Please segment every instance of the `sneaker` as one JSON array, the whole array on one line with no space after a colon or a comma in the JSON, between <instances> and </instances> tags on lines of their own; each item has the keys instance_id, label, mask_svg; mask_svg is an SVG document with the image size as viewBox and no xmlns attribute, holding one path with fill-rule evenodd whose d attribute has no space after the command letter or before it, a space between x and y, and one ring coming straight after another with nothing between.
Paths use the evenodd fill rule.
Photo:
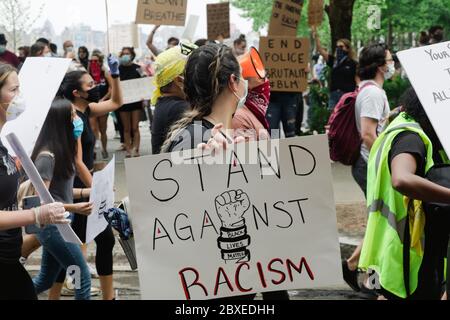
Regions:
<instances>
[{"instance_id":1,"label":"sneaker","mask_svg":"<svg viewBox=\"0 0 450 320\"><path fill-rule=\"evenodd\" d=\"M74 297L75 295L75 290L74 286L70 277L68 277L65 282L62 289L61 294L62 297ZM95 287L91 287L91 297L95 297L100 295L101 294L101 290L100 289Z\"/></svg>"},{"instance_id":2,"label":"sneaker","mask_svg":"<svg viewBox=\"0 0 450 320\"><path fill-rule=\"evenodd\" d=\"M109 158L109 153L106 151L102 151L102 154L103 160L108 160Z\"/></svg>"},{"instance_id":3,"label":"sneaker","mask_svg":"<svg viewBox=\"0 0 450 320\"><path fill-rule=\"evenodd\" d=\"M99 277L97 273L96 268L95 268L90 264L88 264L89 271L91 275L91 278L98 279Z\"/></svg>"},{"instance_id":4,"label":"sneaker","mask_svg":"<svg viewBox=\"0 0 450 320\"><path fill-rule=\"evenodd\" d=\"M356 292L360 292L362 290L361 289L358 283L358 270L353 271L349 269L348 264L346 260L342 260L342 262L343 276L346 283Z\"/></svg>"},{"instance_id":5,"label":"sneaker","mask_svg":"<svg viewBox=\"0 0 450 320\"><path fill-rule=\"evenodd\" d=\"M91 287L91 297L95 297L99 296L102 292L101 289L100 289L96 287Z\"/></svg>"}]
</instances>

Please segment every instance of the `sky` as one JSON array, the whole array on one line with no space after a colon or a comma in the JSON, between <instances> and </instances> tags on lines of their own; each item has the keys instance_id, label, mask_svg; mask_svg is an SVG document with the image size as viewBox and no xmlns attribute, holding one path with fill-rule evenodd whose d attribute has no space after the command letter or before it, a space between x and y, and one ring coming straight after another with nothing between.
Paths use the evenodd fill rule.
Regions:
<instances>
[{"instance_id":1,"label":"sky","mask_svg":"<svg viewBox=\"0 0 450 320\"><path fill-rule=\"evenodd\" d=\"M83 23L90 26L95 30L106 31L106 19L105 0L77 0L73 1L59 0L31 0L30 4L34 13L39 12L39 8L44 5L42 16L36 23L35 27L41 26L47 18L54 25L56 33L60 33L66 26L70 26L74 24ZM127 23L135 20L137 4L137 0L108 0L109 14L109 18L110 24L116 23ZM200 20L197 32L197 36L206 36L206 4L220 2L217 0L188 0L188 14L200 15ZM244 33L250 33L252 24L250 21L240 17L240 11L231 6L231 22L236 24L239 29ZM147 31L152 27L147 26L143 29Z\"/></svg>"}]
</instances>

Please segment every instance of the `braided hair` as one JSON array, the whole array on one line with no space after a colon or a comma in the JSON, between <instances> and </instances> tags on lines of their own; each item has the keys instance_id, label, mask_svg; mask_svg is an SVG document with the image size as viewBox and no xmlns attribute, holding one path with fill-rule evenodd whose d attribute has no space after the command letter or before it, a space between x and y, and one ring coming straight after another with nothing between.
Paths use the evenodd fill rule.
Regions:
<instances>
[{"instance_id":1,"label":"braided hair","mask_svg":"<svg viewBox=\"0 0 450 320\"><path fill-rule=\"evenodd\" d=\"M208 44L195 50L190 56L185 69L184 78L185 78L184 89L187 100L191 106L191 110L184 114L183 118L174 125L169 132L167 140L161 149L167 151L174 138L183 130L193 122L201 120L212 113L212 106L220 94L228 88L230 77L233 75L239 76L240 72L240 66L230 47L220 44Z\"/></svg>"}]
</instances>

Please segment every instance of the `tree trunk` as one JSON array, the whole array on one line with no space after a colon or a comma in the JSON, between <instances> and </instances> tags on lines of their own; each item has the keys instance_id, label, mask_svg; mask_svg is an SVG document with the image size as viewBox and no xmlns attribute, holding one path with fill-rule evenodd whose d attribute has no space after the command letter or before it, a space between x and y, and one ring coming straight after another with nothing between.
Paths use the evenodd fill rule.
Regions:
<instances>
[{"instance_id":1,"label":"tree trunk","mask_svg":"<svg viewBox=\"0 0 450 320\"><path fill-rule=\"evenodd\" d=\"M329 17L331 31L332 45L332 52L334 52L336 48L336 44L339 39L347 39L351 40L351 30L353 14L353 9L355 0L330 0L330 3L325 9Z\"/></svg>"}]
</instances>

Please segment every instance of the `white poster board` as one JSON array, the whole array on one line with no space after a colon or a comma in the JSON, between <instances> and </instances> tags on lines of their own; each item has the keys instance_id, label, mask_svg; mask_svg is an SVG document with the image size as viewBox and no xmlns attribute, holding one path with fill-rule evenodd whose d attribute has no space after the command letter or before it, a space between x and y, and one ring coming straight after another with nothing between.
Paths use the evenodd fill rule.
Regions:
<instances>
[{"instance_id":1,"label":"white poster board","mask_svg":"<svg viewBox=\"0 0 450 320\"><path fill-rule=\"evenodd\" d=\"M450 114L450 42L445 42L434 45L416 48L397 53L400 61L408 76L442 144L447 154L450 154L450 128L449 124Z\"/></svg>"},{"instance_id":2,"label":"white poster board","mask_svg":"<svg viewBox=\"0 0 450 320\"><path fill-rule=\"evenodd\" d=\"M342 271L327 136L310 137L271 141L270 145L254 143L239 145L235 151L227 150L226 157L231 165L207 165L212 157L203 157L203 165L196 159L190 164L178 164L179 154L169 154L132 159L125 161L139 269L141 295L144 300L204 300L272 291L317 288L342 284ZM245 161L245 155L250 150L250 161Z\"/></svg>"},{"instance_id":3,"label":"white poster board","mask_svg":"<svg viewBox=\"0 0 450 320\"><path fill-rule=\"evenodd\" d=\"M194 37L198 27L200 16L196 15L190 15L188 21L187 25L185 29L181 38L182 40L186 40L190 42L193 42Z\"/></svg>"},{"instance_id":4,"label":"white poster board","mask_svg":"<svg viewBox=\"0 0 450 320\"><path fill-rule=\"evenodd\" d=\"M91 215L87 218L86 237L86 243L90 243L101 233L105 230L108 225L108 223L105 217L109 209L113 208L115 199L114 194L115 168L115 155L107 166L101 171L94 173L90 199L90 201L93 205L93 209Z\"/></svg>"},{"instance_id":5,"label":"white poster board","mask_svg":"<svg viewBox=\"0 0 450 320\"><path fill-rule=\"evenodd\" d=\"M26 102L26 110L21 116L14 120L6 123L1 132L2 143L7 147L11 155L15 156L14 152L7 141L6 136L11 133L15 133L28 155L31 156L33 150L52 103L63 79L71 63L71 59L51 58L27 58L19 74L20 89Z\"/></svg>"},{"instance_id":6,"label":"white poster board","mask_svg":"<svg viewBox=\"0 0 450 320\"><path fill-rule=\"evenodd\" d=\"M124 104L128 104L148 100L150 100L152 96L155 89L154 81L154 77L147 77L143 78L135 79L131 80L121 81L121 85L123 97Z\"/></svg>"}]
</instances>

